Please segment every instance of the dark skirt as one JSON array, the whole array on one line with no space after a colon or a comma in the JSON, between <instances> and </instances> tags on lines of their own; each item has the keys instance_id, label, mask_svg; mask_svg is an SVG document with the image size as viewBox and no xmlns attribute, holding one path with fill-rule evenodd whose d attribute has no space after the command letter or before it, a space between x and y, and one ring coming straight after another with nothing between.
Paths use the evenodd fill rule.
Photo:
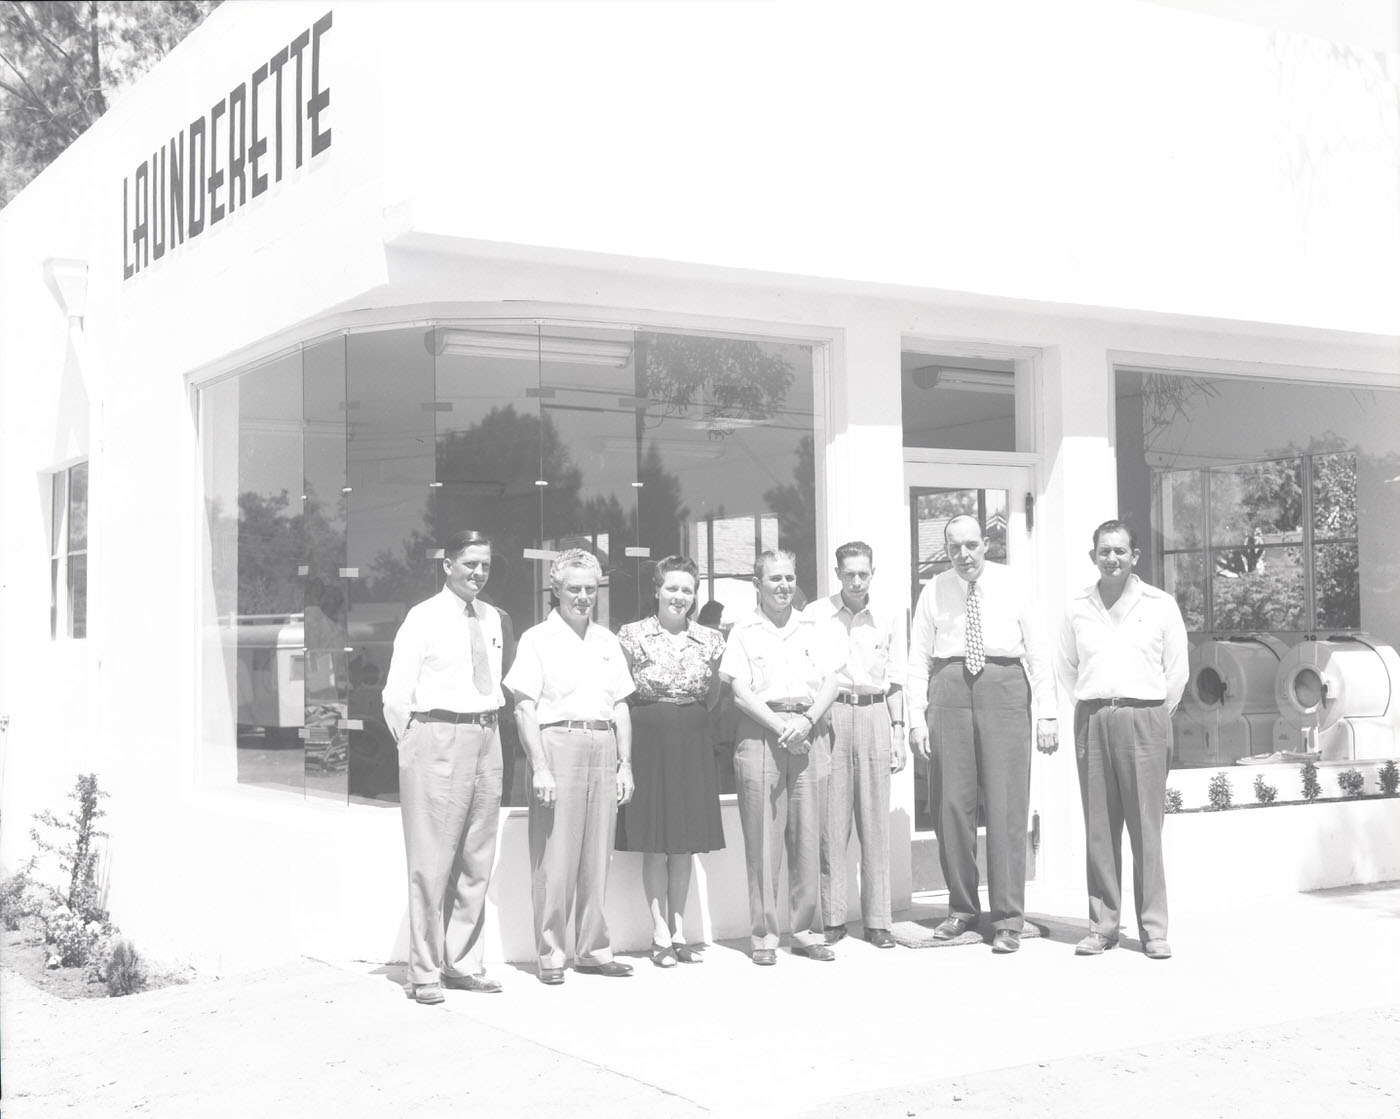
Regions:
<instances>
[{"instance_id":1,"label":"dark skirt","mask_svg":"<svg viewBox=\"0 0 1400 1119\"><path fill-rule=\"evenodd\" d=\"M635 791L631 802L619 809L615 845L617 850L672 854L681 854L719 850L725 846L720 814L718 769L712 741L710 715L702 704L649 703L632 708L632 760Z\"/></svg>"}]
</instances>

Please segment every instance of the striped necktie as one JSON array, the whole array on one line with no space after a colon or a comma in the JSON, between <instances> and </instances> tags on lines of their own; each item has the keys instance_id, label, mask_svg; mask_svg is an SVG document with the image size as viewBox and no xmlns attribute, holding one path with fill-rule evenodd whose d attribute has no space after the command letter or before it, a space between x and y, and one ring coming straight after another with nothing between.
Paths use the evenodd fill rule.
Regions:
<instances>
[{"instance_id":1,"label":"striped necktie","mask_svg":"<svg viewBox=\"0 0 1400 1119\"><path fill-rule=\"evenodd\" d=\"M979 588L976 581L970 581L968 586L966 604L965 663L968 672L975 676L981 673L985 665L985 658Z\"/></svg>"}]
</instances>

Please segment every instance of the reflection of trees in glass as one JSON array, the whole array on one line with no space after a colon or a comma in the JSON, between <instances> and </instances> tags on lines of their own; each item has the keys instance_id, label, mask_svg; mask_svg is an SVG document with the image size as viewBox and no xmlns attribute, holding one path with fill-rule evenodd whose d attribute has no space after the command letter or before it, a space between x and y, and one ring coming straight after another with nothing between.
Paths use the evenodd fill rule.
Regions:
<instances>
[{"instance_id":1,"label":"reflection of trees in glass","mask_svg":"<svg viewBox=\"0 0 1400 1119\"><path fill-rule=\"evenodd\" d=\"M1314 590L1317 616L1316 625L1322 628L1360 628L1360 580L1358 547L1353 543L1335 543L1317 546L1314 550Z\"/></svg>"},{"instance_id":2,"label":"reflection of trees in glass","mask_svg":"<svg viewBox=\"0 0 1400 1119\"><path fill-rule=\"evenodd\" d=\"M1171 555L1167 557L1165 589L1174 595L1183 616L1187 629L1194 632L1203 630L1206 624L1205 607L1204 562L1200 553Z\"/></svg>"},{"instance_id":3,"label":"reflection of trees in glass","mask_svg":"<svg viewBox=\"0 0 1400 1119\"><path fill-rule=\"evenodd\" d=\"M327 563L336 567L335 556L344 554L344 530L326 516L324 505L309 491L300 513L290 513L291 499L287 490L274 494L262 494L247 490L238 495L239 512L235 529L233 518L224 514L219 499L209 500L208 517L213 538L237 536L237 598L234 612L241 615L300 613L304 607L303 580L297 569L310 565L312 577L335 578L339 572L318 570ZM216 561L229 562L234 557L218 557Z\"/></svg>"},{"instance_id":4,"label":"reflection of trees in glass","mask_svg":"<svg viewBox=\"0 0 1400 1119\"><path fill-rule=\"evenodd\" d=\"M774 415L786 401L793 378L792 366L779 354L756 341L672 334L639 334L638 351L645 354L638 392L662 404L661 419L686 413L698 404L703 410L701 416L718 432L733 433L725 420L764 420Z\"/></svg>"},{"instance_id":5,"label":"reflection of trees in glass","mask_svg":"<svg viewBox=\"0 0 1400 1119\"><path fill-rule=\"evenodd\" d=\"M1322 540L1356 537L1357 531L1357 457L1355 453L1314 455L1312 463L1313 521L1315 539Z\"/></svg>"},{"instance_id":6,"label":"reflection of trees in glass","mask_svg":"<svg viewBox=\"0 0 1400 1119\"><path fill-rule=\"evenodd\" d=\"M1300 457L1274 461L1251 462L1209 471L1211 501L1211 539L1213 544L1261 543L1300 540L1303 521L1303 466Z\"/></svg>"},{"instance_id":7,"label":"reflection of trees in glass","mask_svg":"<svg viewBox=\"0 0 1400 1119\"><path fill-rule=\"evenodd\" d=\"M1294 547L1268 549L1268 559L1246 578L1227 578L1217 571L1212 580L1214 613L1214 629L1224 631L1250 631L1299 630L1307 627L1301 549Z\"/></svg>"},{"instance_id":8,"label":"reflection of trees in glass","mask_svg":"<svg viewBox=\"0 0 1400 1119\"><path fill-rule=\"evenodd\" d=\"M1177 421L1190 423L1193 401L1219 396L1212 379L1161 373L1147 373L1142 376L1142 397L1144 448L1149 451L1155 448L1157 437L1170 431Z\"/></svg>"},{"instance_id":9,"label":"reflection of trees in glass","mask_svg":"<svg viewBox=\"0 0 1400 1119\"><path fill-rule=\"evenodd\" d=\"M1203 541L1203 510L1201 472L1196 470L1161 471L1163 506L1170 514L1170 524L1163 526L1163 544L1166 549L1182 549L1200 548Z\"/></svg>"},{"instance_id":10,"label":"reflection of trees in glass","mask_svg":"<svg viewBox=\"0 0 1400 1119\"><path fill-rule=\"evenodd\" d=\"M812 436L803 436L798 442L793 472L794 482L766 490L763 496L768 508L778 517L780 547L794 552L797 558L796 573L799 586L810 598L816 591L816 516L814 442Z\"/></svg>"}]
</instances>

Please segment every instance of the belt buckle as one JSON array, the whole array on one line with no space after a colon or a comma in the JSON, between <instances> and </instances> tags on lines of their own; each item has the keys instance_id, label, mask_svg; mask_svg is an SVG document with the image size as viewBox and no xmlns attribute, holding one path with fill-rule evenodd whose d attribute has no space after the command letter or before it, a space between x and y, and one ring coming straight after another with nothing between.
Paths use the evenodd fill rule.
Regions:
<instances>
[{"instance_id":1,"label":"belt buckle","mask_svg":"<svg viewBox=\"0 0 1400 1119\"><path fill-rule=\"evenodd\" d=\"M1123 701L1122 697L1110 697L1107 704L1112 707L1117 708L1123 705Z\"/></svg>"}]
</instances>

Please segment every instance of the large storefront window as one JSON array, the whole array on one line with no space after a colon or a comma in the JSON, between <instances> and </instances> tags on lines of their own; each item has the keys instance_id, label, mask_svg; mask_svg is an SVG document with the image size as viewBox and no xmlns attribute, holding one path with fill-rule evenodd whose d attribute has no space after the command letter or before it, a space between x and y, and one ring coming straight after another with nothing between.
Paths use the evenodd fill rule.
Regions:
<instances>
[{"instance_id":1,"label":"large storefront window","mask_svg":"<svg viewBox=\"0 0 1400 1119\"><path fill-rule=\"evenodd\" d=\"M759 549L780 544L802 556L798 579L807 596L816 594L813 348L788 342L577 326L459 323L339 335L201 390L200 408L209 532L205 732L215 750L234 754L237 780L365 801L397 799L397 753L382 719L381 694L395 633L407 609L441 586L438 541L464 527L485 532L497 546L486 598L508 613L516 636L549 610L548 557L557 550L580 545L597 553L605 571L597 618L612 629L642 616L651 604L650 562L673 551L692 556L701 569L701 605L713 600L725 626L752 606L751 565ZM512 722L503 720L507 804L523 804L526 781ZM719 717L715 738L722 751L728 720Z\"/></svg>"},{"instance_id":2,"label":"large storefront window","mask_svg":"<svg viewBox=\"0 0 1400 1119\"><path fill-rule=\"evenodd\" d=\"M1400 391L1154 372L1120 371L1117 375L1117 428L1120 512L1136 529L1142 554L1138 574L1175 594L1192 637L1191 678L1177 718L1175 765L1208 765L1310 754L1337 764L1400 754L1400 709L1377 693L1400 685L1400 439Z\"/></svg>"}]
</instances>

